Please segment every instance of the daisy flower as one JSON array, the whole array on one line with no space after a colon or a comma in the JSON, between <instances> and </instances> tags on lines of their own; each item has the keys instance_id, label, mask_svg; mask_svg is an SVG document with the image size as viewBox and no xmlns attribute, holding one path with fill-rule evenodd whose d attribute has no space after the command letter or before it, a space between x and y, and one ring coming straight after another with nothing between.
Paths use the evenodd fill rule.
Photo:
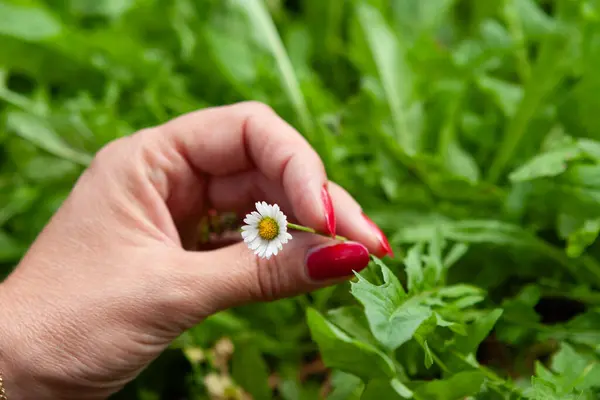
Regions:
<instances>
[{"instance_id":1,"label":"daisy flower","mask_svg":"<svg viewBox=\"0 0 600 400\"><path fill-rule=\"evenodd\" d=\"M255 254L262 258L268 259L273 255L277 255L280 250L282 250L283 244L287 243L292 237L287 231L287 218L277 204L271 205L264 202L256 202L256 207L257 211L247 214L244 220L245 225L242 228L242 236L244 241Z\"/></svg>"}]
</instances>

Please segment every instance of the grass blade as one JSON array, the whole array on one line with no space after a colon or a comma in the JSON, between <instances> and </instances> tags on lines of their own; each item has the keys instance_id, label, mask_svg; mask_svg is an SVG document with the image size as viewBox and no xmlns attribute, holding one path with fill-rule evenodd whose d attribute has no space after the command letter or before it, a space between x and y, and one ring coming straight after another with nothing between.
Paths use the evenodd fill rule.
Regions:
<instances>
[{"instance_id":1,"label":"grass blade","mask_svg":"<svg viewBox=\"0 0 600 400\"><path fill-rule=\"evenodd\" d=\"M286 93L297 114L301 127L306 135L312 138L314 135L314 124L289 57L273 21L263 1L264 0L237 0L235 4L239 6L244 11L259 37L263 39L265 46L272 54L276 62L280 75L282 86Z\"/></svg>"},{"instance_id":2,"label":"grass blade","mask_svg":"<svg viewBox=\"0 0 600 400\"><path fill-rule=\"evenodd\" d=\"M356 8L356 15L362 31L365 37L379 76L391 114L393 124L397 139L406 153L410 155L416 152L416 141L409 129L408 117L406 111L408 107L405 103L409 96L409 85L406 81L408 70L404 57L403 51L397 38L388 26L384 19L376 9L365 2L358 2Z\"/></svg>"}]
</instances>

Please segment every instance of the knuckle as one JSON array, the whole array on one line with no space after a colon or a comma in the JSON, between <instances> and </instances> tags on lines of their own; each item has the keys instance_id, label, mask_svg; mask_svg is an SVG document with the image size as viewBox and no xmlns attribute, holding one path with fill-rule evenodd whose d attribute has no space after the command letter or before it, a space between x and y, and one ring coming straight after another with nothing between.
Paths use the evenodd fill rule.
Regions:
<instances>
[{"instance_id":1,"label":"knuckle","mask_svg":"<svg viewBox=\"0 0 600 400\"><path fill-rule=\"evenodd\" d=\"M256 263L254 285L254 298L259 301L273 301L282 298L284 295L286 286L285 275L281 272L284 271L277 258L269 260L259 259Z\"/></svg>"},{"instance_id":2,"label":"knuckle","mask_svg":"<svg viewBox=\"0 0 600 400\"><path fill-rule=\"evenodd\" d=\"M127 138L120 138L112 141L103 146L95 155L88 169L92 171L100 170L104 170L108 166L113 166L118 159L119 159L125 145Z\"/></svg>"},{"instance_id":3,"label":"knuckle","mask_svg":"<svg viewBox=\"0 0 600 400\"><path fill-rule=\"evenodd\" d=\"M241 103L250 115L259 115L272 114L276 114L272 107L265 103L258 101L249 101L247 102Z\"/></svg>"}]
</instances>

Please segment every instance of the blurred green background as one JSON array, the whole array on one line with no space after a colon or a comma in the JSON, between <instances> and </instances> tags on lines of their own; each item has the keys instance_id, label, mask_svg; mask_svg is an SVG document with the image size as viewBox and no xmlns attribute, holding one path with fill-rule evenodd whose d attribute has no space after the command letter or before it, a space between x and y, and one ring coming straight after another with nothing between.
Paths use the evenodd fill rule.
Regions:
<instances>
[{"instance_id":1,"label":"blurred green background","mask_svg":"<svg viewBox=\"0 0 600 400\"><path fill-rule=\"evenodd\" d=\"M449 271L445 284L467 283L488 293L478 307L505 310L492 332L485 332L472 356L486 380L481 389L455 394L450 388L460 386L457 379L442 390L422 390L421 399L489 398L595 399L600 380L596 366L600 341L600 250L596 241L600 228L600 67L600 0L0 0L0 273L7 274L58 207L96 151L109 141L192 110L250 99L267 103L311 141L325 162L330 177L350 191L389 236L399 257L387 264L404 283L406 277L402 261L407 246L436 238L462 244L460 258ZM223 398L242 399L241 388L258 399L374 399L353 376L323 367L306 323L307 306L323 312L356 302L346 284L298 298L245 307L219 314L181 337L164 355L115 399L201 399L216 398L221 384L229 388ZM423 354L401 347L402 356L392 355L405 383L452 377L452 371L423 367ZM465 309L457 314L467 322L475 315ZM441 353L446 342L430 340ZM383 391L378 396L393 399L395 395Z\"/></svg>"}]
</instances>

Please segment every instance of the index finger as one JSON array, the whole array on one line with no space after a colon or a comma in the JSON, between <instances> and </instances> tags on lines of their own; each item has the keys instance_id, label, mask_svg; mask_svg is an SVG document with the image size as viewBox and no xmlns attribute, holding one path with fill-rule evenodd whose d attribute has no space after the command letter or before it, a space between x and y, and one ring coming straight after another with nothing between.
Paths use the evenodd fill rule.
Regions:
<instances>
[{"instance_id":1,"label":"index finger","mask_svg":"<svg viewBox=\"0 0 600 400\"><path fill-rule=\"evenodd\" d=\"M294 214L301 223L331 234L335 234L335 217L331 200L327 188L327 176L321 159L311 146L299 133L276 114L270 107L258 102L246 102L192 112L168 122L159 128L188 161L197 172L218 177L255 169L269 179L280 183L293 209Z\"/></svg>"}]
</instances>

